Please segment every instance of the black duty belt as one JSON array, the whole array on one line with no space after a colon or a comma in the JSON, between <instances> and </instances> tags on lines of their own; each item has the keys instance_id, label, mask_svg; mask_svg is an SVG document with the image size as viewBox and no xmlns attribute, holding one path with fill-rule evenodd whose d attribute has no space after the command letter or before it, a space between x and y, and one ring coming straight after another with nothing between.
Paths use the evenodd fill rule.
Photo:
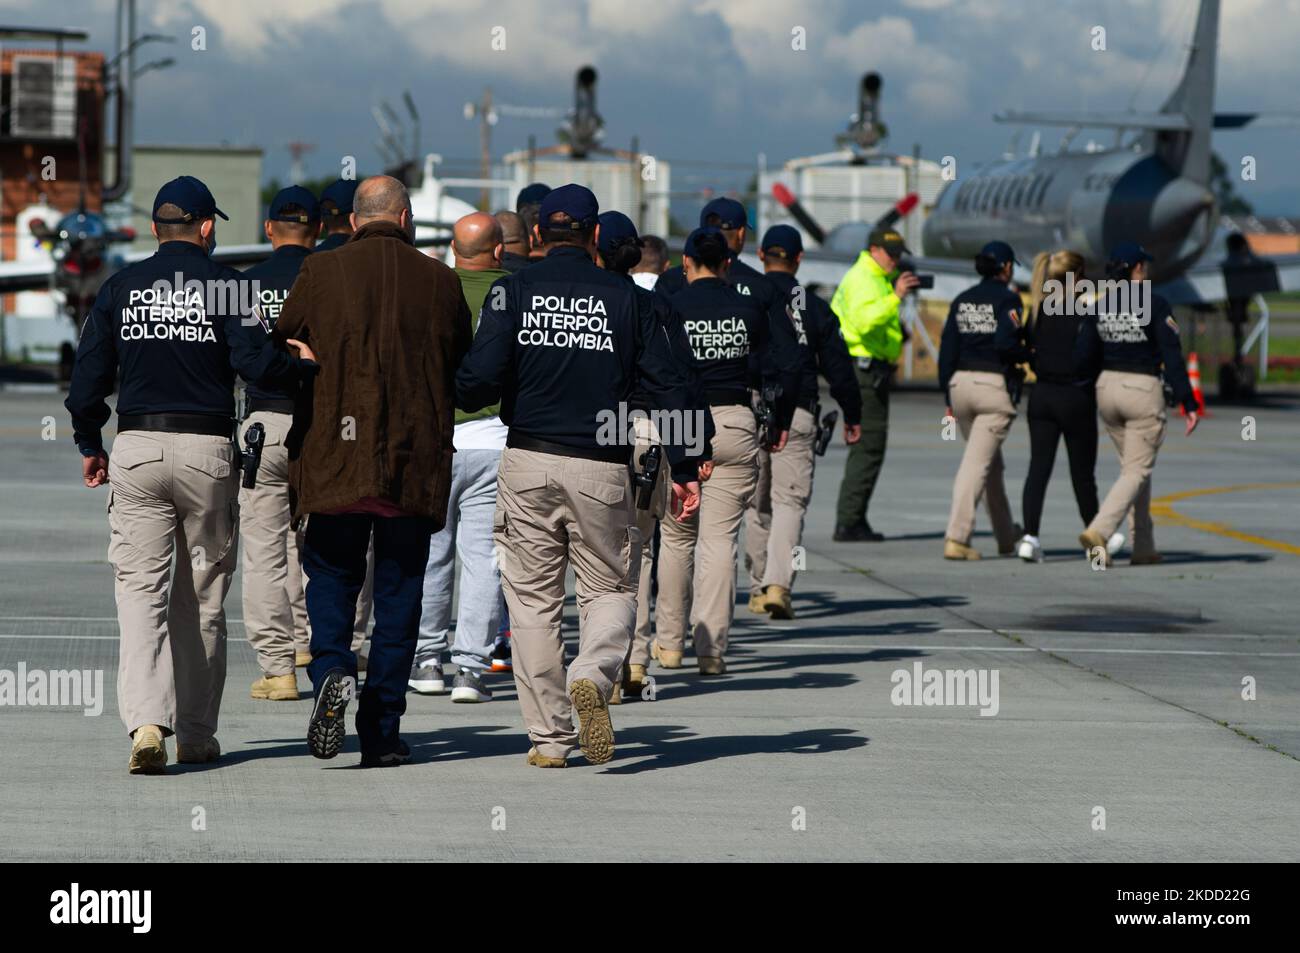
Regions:
<instances>
[{"instance_id":1,"label":"black duty belt","mask_svg":"<svg viewBox=\"0 0 1300 953\"><path fill-rule=\"evenodd\" d=\"M216 436L230 438L233 431L233 423L231 418L193 414L163 413L164 414L119 415L117 427L119 433L126 431L145 431Z\"/></svg>"},{"instance_id":2,"label":"black duty belt","mask_svg":"<svg viewBox=\"0 0 1300 953\"><path fill-rule=\"evenodd\" d=\"M1159 368L1148 365L1125 364L1119 363L1103 363L1103 370L1125 373L1132 373L1155 377L1161 377Z\"/></svg>"},{"instance_id":3,"label":"black duty belt","mask_svg":"<svg viewBox=\"0 0 1300 953\"><path fill-rule=\"evenodd\" d=\"M802 400L796 405L798 408L806 410L810 413L816 415L820 404L820 400L818 396L813 397Z\"/></svg>"},{"instance_id":4,"label":"black duty belt","mask_svg":"<svg viewBox=\"0 0 1300 953\"><path fill-rule=\"evenodd\" d=\"M956 369L961 371L985 372L989 373L1002 374L1004 371L1004 366L999 362L972 360L964 360L959 362Z\"/></svg>"},{"instance_id":5,"label":"black duty belt","mask_svg":"<svg viewBox=\"0 0 1300 953\"><path fill-rule=\"evenodd\" d=\"M711 389L706 391L706 401L711 406L720 406L733 405L750 406L752 401L750 394L747 390L717 390Z\"/></svg>"},{"instance_id":6,"label":"black duty belt","mask_svg":"<svg viewBox=\"0 0 1300 953\"><path fill-rule=\"evenodd\" d=\"M284 398L253 398L248 399L248 412L272 412L293 415L295 404L292 399Z\"/></svg>"},{"instance_id":7,"label":"black duty belt","mask_svg":"<svg viewBox=\"0 0 1300 953\"><path fill-rule=\"evenodd\" d=\"M596 447L573 447L518 433L511 429L508 435L506 446L510 448L609 463L627 465L631 453L631 448L624 446Z\"/></svg>"}]
</instances>

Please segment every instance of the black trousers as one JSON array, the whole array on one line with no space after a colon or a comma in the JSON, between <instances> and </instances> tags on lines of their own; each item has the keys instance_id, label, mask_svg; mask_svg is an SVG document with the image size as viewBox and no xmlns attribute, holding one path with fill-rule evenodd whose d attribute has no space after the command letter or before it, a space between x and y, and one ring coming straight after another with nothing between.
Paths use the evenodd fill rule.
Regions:
<instances>
[{"instance_id":1,"label":"black trousers","mask_svg":"<svg viewBox=\"0 0 1300 953\"><path fill-rule=\"evenodd\" d=\"M1097 407L1094 389L1040 381L1033 386L1029 396L1027 417L1030 432L1031 454L1029 469L1023 492L1022 507L1024 530L1027 535L1038 536L1046 489L1050 479L1060 438L1064 435L1075 498L1084 526L1089 524L1099 509L1095 471L1098 443Z\"/></svg>"}]
</instances>

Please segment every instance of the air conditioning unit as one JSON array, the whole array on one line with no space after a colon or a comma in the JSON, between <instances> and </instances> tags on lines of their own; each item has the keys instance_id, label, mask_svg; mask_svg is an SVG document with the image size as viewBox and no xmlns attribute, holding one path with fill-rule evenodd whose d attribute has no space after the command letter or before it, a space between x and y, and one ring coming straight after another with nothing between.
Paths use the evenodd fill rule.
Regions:
<instances>
[{"instance_id":1,"label":"air conditioning unit","mask_svg":"<svg viewBox=\"0 0 1300 953\"><path fill-rule=\"evenodd\" d=\"M71 139L76 135L76 60L70 57L24 56L15 55L12 60L10 107L10 135L16 138Z\"/></svg>"}]
</instances>

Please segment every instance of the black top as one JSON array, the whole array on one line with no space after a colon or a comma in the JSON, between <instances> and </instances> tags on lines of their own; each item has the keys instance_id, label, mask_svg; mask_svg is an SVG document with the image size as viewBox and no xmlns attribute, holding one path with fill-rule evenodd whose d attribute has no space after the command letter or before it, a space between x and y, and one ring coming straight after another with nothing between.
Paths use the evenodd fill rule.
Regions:
<instances>
[{"instance_id":1,"label":"black top","mask_svg":"<svg viewBox=\"0 0 1300 953\"><path fill-rule=\"evenodd\" d=\"M351 239L351 234L339 233L334 233L329 235L315 246L314 251L318 253L332 250L345 244Z\"/></svg>"},{"instance_id":2,"label":"black top","mask_svg":"<svg viewBox=\"0 0 1300 953\"><path fill-rule=\"evenodd\" d=\"M1144 315L1134 311L1108 312L1085 318L1079 338L1080 360L1095 362L1099 359L1102 369L1159 375L1163 371L1164 380L1172 388L1175 399L1189 412L1198 409L1188 377L1181 349L1179 330L1167 299L1152 293L1148 314Z\"/></svg>"},{"instance_id":3,"label":"black top","mask_svg":"<svg viewBox=\"0 0 1300 953\"><path fill-rule=\"evenodd\" d=\"M799 389L799 404L806 407L817 400L819 392L817 376L819 372L826 378L832 395L842 409L845 424L856 425L861 423L861 395L854 371L854 366L841 333L838 319L824 300L801 286L794 274L770 270L765 277L783 295L800 346L802 371Z\"/></svg>"},{"instance_id":4,"label":"black top","mask_svg":"<svg viewBox=\"0 0 1300 953\"><path fill-rule=\"evenodd\" d=\"M256 282L258 305L268 332L273 330L283 305L303 263L312 250L298 245L286 244L275 250L267 260L247 269L243 273L244 279ZM298 391L296 385L262 386L249 382L246 392L249 399L270 399L274 400L293 399ZM254 328L254 333L259 333L260 327Z\"/></svg>"},{"instance_id":5,"label":"black top","mask_svg":"<svg viewBox=\"0 0 1300 953\"><path fill-rule=\"evenodd\" d=\"M275 349L254 315L254 302L246 300L250 287L236 270L211 260L203 248L188 241L163 242L153 256L118 271L103 284L83 328L66 406L72 416L75 440L84 455L103 450L101 430L111 415L107 402L117 373L119 394L116 407L118 415L189 414L233 418L235 373L260 384L296 381L314 373L318 366Z\"/></svg>"},{"instance_id":6,"label":"black top","mask_svg":"<svg viewBox=\"0 0 1300 953\"><path fill-rule=\"evenodd\" d=\"M742 294L719 278L700 278L671 296L669 300L681 315L699 368L702 383L710 403L750 403L749 388L758 382L780 385L781 391L776 410L781 429L788 429L799 391L801 367L801 357L792 322L782 307L779 320L773 320L770 311L762 309L758 296Z\"/></svg>"},{"instance_id":7,"label":"black top","mask_svg":"<svg viewBox=\"0 0 1300 953\"><path fill-rule=\"evenodd\" d=\"M1021 341L1021 317L1022 305L1019 295L1010 289L1007 284L994 278L985 278L953 299L942 333L938 365L939 381L947 403L951 403L948 388L951 377L958 370L970 370L1000 373L1008 366L1024 360L1027 356Z\"/></svg>"},{"instance_id":8,"label":"black top","mask_svg":"<svg viewBox=\"0 0 1300 953\"><path fill-rule=\"evenodd\" d=\"M1039 314L1026 326L1025 341L1030 353L1030 363L1038 380L1044 382L1090 388L1094 385L1099 368L1094 360L1088 360L1080 351L1078 340L1084 319L1074 314L1046 315Z\"/></svg>"},{"instance_id":9,"label":"black top","mask_svg":"<svg viewBox=\"0 0 1300 953\"><path fill-rule=\"evenodd\" d=\"M536 260L526 256L522 256L507 252L503 252L500 261L500 267L504 270L512 274L534 263Z\"/></svg>"},{"instance_id":10,"label":"black top","mask_svg":"<svg viewBox=\"0 0 1300 953\"><path fill-rule=\"evenodd\" d=\"M583 248L562 245L517 273L496 280L486 299L473 344L456 375L456 405L472 412L501 399L501 416L515 435L582 450L608 449L613 444L611 422L637 386L652 408L685 411L689 388L683 369L671 353L670 343L651 300L623 275L598 268ZM665 443L670 461L682 460L681 444ZM500 310L490 306L499 287L505 291Z\"/></svg>"}]
</instances>

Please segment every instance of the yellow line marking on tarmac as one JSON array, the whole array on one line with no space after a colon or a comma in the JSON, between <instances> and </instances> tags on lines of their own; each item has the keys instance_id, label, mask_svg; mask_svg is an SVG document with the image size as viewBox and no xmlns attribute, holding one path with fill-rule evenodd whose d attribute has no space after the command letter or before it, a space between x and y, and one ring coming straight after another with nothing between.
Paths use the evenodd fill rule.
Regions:
<instances>
[{"instance_id":1,"label":"yellow line marking on tarmac","mask_svg":"<svg viewBox=\"0 0 1300 953\"><path fill-rule=\"evenodd\" d=\"M1185 491L1169 494L1153 500L1151 504L1151 516L1167 524L1183 526L1272 549L1300 557L1300 546L1269 538L1237 531L1226 524L1199 520L1182 515L1173 508L1173 504L1183 500L1200 496L1268 489L1300 488L1300 482L1245 484Z\"/></svg>"}]
</instances>

